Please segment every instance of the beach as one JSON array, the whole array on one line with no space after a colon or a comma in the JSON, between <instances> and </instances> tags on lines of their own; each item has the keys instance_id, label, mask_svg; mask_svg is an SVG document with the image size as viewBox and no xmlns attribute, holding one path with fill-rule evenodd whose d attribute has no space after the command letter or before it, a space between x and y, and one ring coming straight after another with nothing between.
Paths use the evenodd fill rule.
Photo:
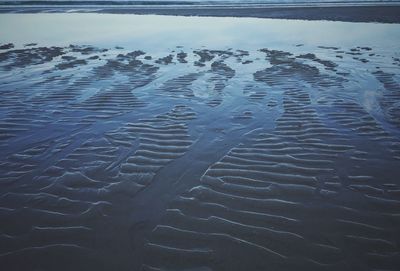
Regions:
<instances>
[{"instance_id":1,"label":"beach","mask_svg":"<svg viewBox=\"0 0 400 271\"><path fill-rule=\"evenodd\" d=\"M125 7L101 5L97 6L74 6L72 5L60 7L48 6L26 6L22 7L18 6L0 6L0 13L60 13L69 12L92 13L121 14L152 15L191 16L220 17L241 17L287 19L308 20L320 20L350 22L368 22L391 23L400 23L400 5L378 5L356 6L348 5L338 6L334 4L326 6L298 6L294 5L289 7L283 6L258 5L252 6L222 6L189 6L185 5L179 6L123 6Z\"/></svg>"},{"instance_id":2,"label":"beach","mask_svg":"<svg viewBox=\"0 0 400 271\"><path fill-rule=\"evenodd\" d=\"M253 11L238 11L215 17L214 9L194 10L152 10L141 15L120 11L116 13L105 10L94 12L2 13L0 20L0 270L202 270L399 270L400 260L400 29L398 17L386 10L383 15L366 11L340 22L312 20L338 19L336 11L315 12L302 20L307 12L290 12L282 19L240 18L240 12L256 15ZM275 11L274 16L281 18L283 11ZM210 17L164 15L205 15Z\"/></svg>"}]
</instances>

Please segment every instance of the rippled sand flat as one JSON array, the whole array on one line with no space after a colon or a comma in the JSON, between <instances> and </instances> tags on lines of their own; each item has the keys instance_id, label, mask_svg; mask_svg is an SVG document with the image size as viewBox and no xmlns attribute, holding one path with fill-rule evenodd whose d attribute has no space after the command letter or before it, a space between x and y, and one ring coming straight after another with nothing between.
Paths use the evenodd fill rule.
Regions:
<instances>
[{"instance_id":1,"label":"rippled sand flat","mask_svg":"<svg viewBox=\"0 0 400 271\"><path fill-rule=\"evenodd\" d=\"M2 14L0 21L0 269L9 270L326 270L400 270L400 25L394 25L221 18L189 18L154 16L82 14L28 15ZM3 26L18 21L22 23L13 30Z\"/></svg>"}]
</instances>

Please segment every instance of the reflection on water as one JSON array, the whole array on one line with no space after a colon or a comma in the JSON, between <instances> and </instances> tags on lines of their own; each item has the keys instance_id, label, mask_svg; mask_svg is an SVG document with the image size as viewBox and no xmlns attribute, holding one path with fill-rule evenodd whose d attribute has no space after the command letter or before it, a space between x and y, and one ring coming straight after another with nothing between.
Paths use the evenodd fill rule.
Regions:
<instances>
[{"instance_id":1,"label":"reflection on water","mask_svg":"<svg viewBox=\"0 0 400 271\"><path fill-rule=\"evenodd\" d=\"M4 42L13 41L19 44L30 42L37 42L43 45L50 44L54 45L75 44L87 44L109 46L119 45L140 48L159 48L161 43L163 48L172 47L179 45L193 47L207 46L224 48L229 47L244 48L270 46L284 46L288 44L314 44L330 46L356 46L361 45L393 48L399 44L400 36L400 26L392 24L322 22L243 18L213 18L136 15L84 14L0 14L0 40Z\"/></svg>"}]
</instances>

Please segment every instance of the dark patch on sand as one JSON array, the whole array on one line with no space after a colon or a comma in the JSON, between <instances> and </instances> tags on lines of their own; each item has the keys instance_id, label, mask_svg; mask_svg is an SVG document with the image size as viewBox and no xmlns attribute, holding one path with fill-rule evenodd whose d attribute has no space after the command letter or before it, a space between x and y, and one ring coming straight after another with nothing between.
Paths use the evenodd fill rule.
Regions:
<instances>
[{"instance_id":1,"label":"dark patch on sand","mask_svg":"<svg viewBox=\"0 0 400 271\"><path fill-rule=\"evenodd\" d=\"M97 55L95 55L88 58L90 60L95 60L101 58Z\"/></svg>"},{"instance_id":2,"label":"dark patch on sand","mask_svg":"<svg viewBox=\"0 0 400 271\"><path fill-rule=\"evenodd\" d=\"M166 65L171 64L174 57L171 53L170 55L160 58L155 61L155 63L160 64Z\"/></svg>"},{"instance_id":3,"label":"dark patch on sand","mask_svg":"<svg viewBox=\"0 0 400 271\"><path fill-rule=\"evenodd\" d=\"M200 63L204 63L212 60L215 56L211 51L207 50L202 50L198 51L194 51L193 53L199 56L201 58L198 60Z\"/></svg>"},{"instance_id":4,"label":"dark patch on sand","mask_svg":"<svg viewBox=\"0 0 400 271\"><path fill-rule=\"evenodd\" d=\"M76 60L78 58L74 56L69 56L65 55L61 57L63 60L72 61L72 60Z\"/></svg>"},{"instance_id":5,"label":"dark patch on sand","mask_svg":"<svg viewBox=\"0 0 400 271\"><path fill-rule=\"evenodd\" d=\"M297 56L295 57L300 58L309 59L319 63L323 65L328 69L334 70L335 67L337 67L337 64L333 62L328 60L324 60L317 58L315 54L309 53L307 54L305 54Z\"/></svg>"},{"instance_id":6,"label":"dark patch on sand","mask_svg":"<svg viewBox=\"0 0 400 271\"><path fill-rule=\"evenodd\" d=\"M36 65L41 64L52 61L54 58L65 54L64 48L58 47L38 47L36 48L9 50L10 51L0 53L0 62L6 62L6 64L1 66L5 69L8 70L12 69L16 67L21 68L31 65Z\"/></svg>"},{"instance_id":7,"label":"dark patch on sand","mask_svg":"<svg viewBox=\"0 0 400 271\"><path fill-rule=\"evenodd\" d=\"M24 45L26 47L32 47L37 45L37 43L29 43Z\"/></svg>"},{"instance_id":8,"label":"dark patch on sand","mask_svg":"<svg viewBox=\"0 0 400 271\"><path fill-rule=\"evenodd\" d=\"M338 47L326 46L318 46L318 48L325 49L336 50L340 49Z\"/></svg>"},{"instance_id":9,"label":"dark patch on sand","mask_svg":"<svg viewBox=\"0 0 400 271\"><path fill-rule=\"evenodd\" d=\"M95 53L107 52L109 50L107 49L102 49L91 46L71 45L69 47L71 50L71 52L77 52L82 54L83 55L87 55Z\"/></svg>"},{"instance_id":10,"label":"dark patch on sand","mask_svg":"<svg viewBox=\"0 0 400 271\"><path fill-rule=\"evenodd\" d=\"M0 45L0 50L6 50L14 48L14 44L10 43L6 44L4 44Z\"/></svg>"},{"instance_id":11,"label":"dark patch on sand","mask_svg":"<svg viewBox=\"0 0 400 271\"><path fill-rule=\"evenodd\" d=\"M177 55L177 58L180 63L187 63L187 60L185 58L187 57L187 53L183 52L179 52Z\"/></svg>"},{"instance_id":12,"label":"dark patch on sand","mask_svg":"<svg viewBox=\"0 0 400 271\"><path fill-rule=\"evenodd\" d=\"M79 60L74 60L67 62L61 63L56 65L55 67L60 70L63 70L76 67L79 66L88 64L87 63L87 61L83 59L77 59Z\"/></svg>"}]
</instances>

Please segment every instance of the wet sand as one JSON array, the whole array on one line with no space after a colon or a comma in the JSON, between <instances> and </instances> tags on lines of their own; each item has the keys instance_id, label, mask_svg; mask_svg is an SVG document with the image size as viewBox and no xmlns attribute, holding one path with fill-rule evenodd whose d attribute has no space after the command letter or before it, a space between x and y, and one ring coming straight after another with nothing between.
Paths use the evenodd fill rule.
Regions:
<instances>
[{"instance_id":1,"label":"wet sand","mask_svg":"<svg viewBox=\"0 0 400 271\"><path fill-rule=\"evenodd\" d=\"M37 14L26 17L32 24L23 24L16 34L0 26L0 76L0 268L8 270L275 270L397 270L399 265L400 225L400 70L399 25L383 25L213 18L149 17L161 24L148 26L145 16L92 14L50 15ZM93 29L91 37L69 30L60 38L60 30L67 21ZM118 36L104 36L105 26L98 21L112 21L120 26ZM0 18L4 22L22 21L22 14ZM331 41L314 34L330 28ZM164 34L175 37L172 43L160 43ZM351 29L355 33L351 39L331 33L346 33ZM298 36L291 35L296 26L305 30ZM130 32L135 27L142 29L147 26L146 33ZM270 32L277 25L285 26L276 33ZM362 32L367 27L375 26L375 32ZM39 31L31 35L27 25ZM47 22L57 20L53 28ZM287 41L279 35L290 36Z\"/></svg>"},{"instance_id":2,"label":"wet sand","mask_svg":"<svg viewBox=\"0 0 400 271\"><path fill-rule=\"evenodd\" d=\"M56 7L52 6L46 7L0 7L0 13L40 13L44 12L48 13L67 12L71 11L75 12L90 13L126 14L157 15L193 16L236 17L268 18L283 19L314 20L342 21L347 22L369 22L392 23L400 23L400 5L385 5L383 6L329 6L317 7L313 6L305 7L274 7L262 6L254 7L226 6L192 7L188 6L164 7L140 7L128 6L123 8L117 7L104 7L100 6L94 7L81 7L77 6L73 7Z\"/></svg>"},{"instance_id":3,"label":"wet sand","mask_svg":"<svg viewBox=\"0 0 400 271\"><path fill-rule=\"evenodd\" d=\"M151 14L166 15L189 16L204 16L227 17L245 17L264 18L287 19L314 20L342 21L347 22L371 22L394 23L400 23L400 6L374 6L372 7L302 7L280 8L257 7L255 8L213 8L199 8L153 9L102 9L98 12L104 13L131 14Z\"/></svg>"}]
</instances>

